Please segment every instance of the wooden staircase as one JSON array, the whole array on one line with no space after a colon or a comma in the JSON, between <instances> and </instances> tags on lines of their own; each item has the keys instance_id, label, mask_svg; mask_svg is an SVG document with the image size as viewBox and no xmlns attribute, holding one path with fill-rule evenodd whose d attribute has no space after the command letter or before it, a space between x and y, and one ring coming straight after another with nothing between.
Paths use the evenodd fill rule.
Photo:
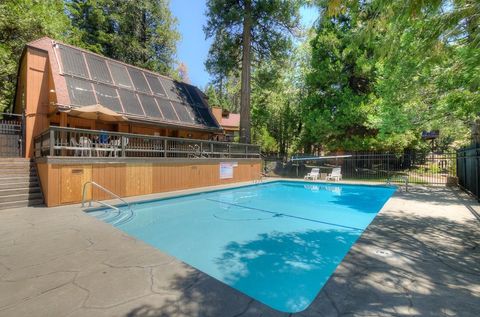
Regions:
<instances>
[{"instance_id":1,"label":"wooden staircase","mask_svg":"<svg viewBox=\"0 0 480 317\"><path fill-rule=\"evenodd\" d=\"M0 158L0 210L5 209L22 207L43 205L43 197L34 162L29 159L21 158Z\"/></svg>"}]
</instances>

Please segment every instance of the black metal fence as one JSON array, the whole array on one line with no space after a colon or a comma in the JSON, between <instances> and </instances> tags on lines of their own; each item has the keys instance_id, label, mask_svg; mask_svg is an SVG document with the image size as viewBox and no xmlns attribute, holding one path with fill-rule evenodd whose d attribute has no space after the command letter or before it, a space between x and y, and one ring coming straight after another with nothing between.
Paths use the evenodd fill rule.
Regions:
<instances>
[{"instance_id":1,"label":"black metal fence","mask_svg":"<svg viewBox=\"0 0 480 317\"><path fill-rule=\"evenodd\" d=\"M480 200L480 145L477 144L473 146L461 149L457 151L457 171L458 181L459 185L474 195Z\"/></svg>"},{"instance_id":2,"label":"black metal fence","mask_svg":"<svg viewBox=\"0 0 480 317\"><path fill-rule=\"evenodd\" d=\"M23 144L23 124L22 126L23 117L19 115L0 113L1 118L0 121L0 157L17 157L22 156Z\"/></svg>"},{"instance_id":3,"label":"black metal fence","mask_svg":"<svg viewBox=\"0 0 480 317\"><path fill-rule=\"evenodd\" d=\"M355 180L385 182L402 183L406 180L410 183L425 184L441 184L454 183L456 174L456 152L444 153L437 153L412 151L403 153L352 153L332 154L330 158L313 157L309 158L303 158L296 156L298 160L282 162L274 159L265 159L265 170L267 174L288 177L295 177L302 178L313 168L320 168L320 179L324 179L332 170L335 167L341 167L342 178L346 180Z\"/></svg>"}]
</instances>

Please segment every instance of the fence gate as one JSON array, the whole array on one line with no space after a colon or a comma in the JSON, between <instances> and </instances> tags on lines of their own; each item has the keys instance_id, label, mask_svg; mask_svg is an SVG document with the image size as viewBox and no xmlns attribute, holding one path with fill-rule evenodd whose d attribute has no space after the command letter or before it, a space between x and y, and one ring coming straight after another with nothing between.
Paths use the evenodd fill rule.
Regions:
<instances>
[{"instance_id":1,"label":"fence gate","mask_svg":"<svg viewBox=\"0 0 480 317\"><path fill-rule=\"evenodd\" d=\"M23 121L21 115L5 114L0 113L0 116L4 116L0 121L0 157L21 157L23 153L23 127L22 123Z\"/></svg>"},{"instance_id":2,"label":"fence gate","mask_svg":"<svg viewBox=\"0 0 480 317\"><path fill-rule=\"evenodd\" d=\"M477 197L480 202L480 144L476 144L466 148L461 149L457 151L457 174L459 181L459 185Z\"/></svg>"}]
</instances>

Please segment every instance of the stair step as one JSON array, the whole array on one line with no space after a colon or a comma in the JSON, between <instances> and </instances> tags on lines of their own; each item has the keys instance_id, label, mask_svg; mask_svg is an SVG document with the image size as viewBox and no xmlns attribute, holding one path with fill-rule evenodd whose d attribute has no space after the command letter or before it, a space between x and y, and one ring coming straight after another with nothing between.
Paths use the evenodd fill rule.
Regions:
<instances>
[{"instance_id":1,"label":"stair step","mask_svg":"<svg viewBox=\"0 0 480 317\"><path fill-rule=\"evenodd\" d=\"M35 166L35 164L34 162L26 161L19 162L15 161L9 162L4 161L0 161L0 168L6 166Z\"/></svg>"},{"instance_id":2,"label":"stair step","mask_svg":"<svg viewBox=\"0 0 480 317\"><path fill-rule=\"evenodd\" d=\"M10 172L13 173L27 173L36 172L36 168L32 167L18 168L20 167L11 166L13 167L5 168L0 168L0 175L6 173Z\"/></svg>"},{"instance_id":3,"label":"stair step","mask_svg":"<svg viewBox=\"0 0 480 317\"><path fill-rule=\"evenodd\" d=\"M22 182L37 181L37 175L30 175L26 174L28 175L0 175L0 183L7 183Z\"/></svg>"},{"instance_id":4,"label":"stair step","mask_svg":"<svg viewBox=\"0 0 480 317\"><path fill-rule=\"evenodd\" d=\"M39 181L36 170L36 165L33 160L22 158L0 158L0 210L14 208L43 205L44 203Z\"/></svg>"},{"instance_id":5,"label":"stair step","mask_svg":"<svg viewBox=\"0 0 480 317\"><path fill-rule=\"evenodd\" d=\"M0 203L8 202L17 201L29 200L42 199L42 195L39 191L35 193L20 194L16 194L10 195L0 196Z\"/></svg>"},{"instance_id":6,"label":"stair step","mask_svg":"<svg viewBox=\"0 0 480 317\"><path fill-rule=\"evenodd\" d=\"M16 173L27 173L25 174L32 173L36 173L36 169L34 167L30 168L25 168L11 167L9 168L0 168L0 175L3 175L9 173L9 174Z\"/></svg>"},{"instance_id":7,"label":"stair step","mask_svg":"<svg viewBox=\"0 0 480 317\"><path fill-rule=\"evenodd\" d=\"M12 166L13 167L34 167L37 165L33 162L30 162L27 161L23 162L0 162L0 168L4 168Z\"/></svg>"},{"instance_id":8,"label":"stair step","mask_svg":"<svg viewBox=\"0 0 480 317\"><path fill-rule=\"evenodd\" d=\"M30 159L20 158L8 158L0 157L0 163L7 162L17 162L21 163L26 162L32 162L34 161Z\"/></svg>"},{"instance_id":9,"label":"stair step","mask_svg":"<svg viewBox=\"0 0 480 317\"><path fill-rule=\"evenodd\" d=\"M20 172L13 170L9 171L1 171L0 174L0 181L7 178L18 177L35 177L37 176L36 171L32 171Z\"/></svg>"},{"instance_id":10,"label":"stair step","mask_svg":"<svg viewBox=\"0 0 480 317\"><path fill-rule=\"evenodd\" d=\"M0 198L4 196L17 195L30 194L41 193L41 191L39 187L25 187L23 188L16 188L4 189L0 189Z\"/></svg>"},{"instance_id":11,"label":"stair step","mask_svg":"<svg viewBox=\"0 0 480 317\"><path fill-rule=\"evenodd\" d=\"M3 180L0 184L0 190L12 189L23 188L35 187L39 187L39 183L38 180L28 181L18 181L14 180L9 182L3 182Z\"/></svg>"},{"instance_id":12,"label":"stair step","mask_svg":"<svg viewBox=\"0 0 480 317\"><path fill-rule=\"evenodd\" d=\"M7 202L0 202L0 210L15 208L25 207L30 206L39 206L43 205L43 199L32 199L30 200L23 200Z\"/></svg>"}]
</instances>

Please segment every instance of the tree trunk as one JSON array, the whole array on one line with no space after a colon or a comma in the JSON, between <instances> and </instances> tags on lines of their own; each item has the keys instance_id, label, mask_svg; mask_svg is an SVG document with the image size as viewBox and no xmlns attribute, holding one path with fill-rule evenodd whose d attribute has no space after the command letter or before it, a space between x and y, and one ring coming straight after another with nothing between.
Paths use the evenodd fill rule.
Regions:
<instances>
[{"instance_id":1,"label":"tree trunk","mask_svg":"<svg viewBox=\"0 0 480 317\"><path fill-rule=\"evenodd\" d=\"M250 85L251 77L251 39L252 17L251 0L245 0L245 11L243 23L242 58L241 88L240 113L240 141L244 143L251 143L250 113L250 103L251 83Z\"/></svg>"}]
</instances>

